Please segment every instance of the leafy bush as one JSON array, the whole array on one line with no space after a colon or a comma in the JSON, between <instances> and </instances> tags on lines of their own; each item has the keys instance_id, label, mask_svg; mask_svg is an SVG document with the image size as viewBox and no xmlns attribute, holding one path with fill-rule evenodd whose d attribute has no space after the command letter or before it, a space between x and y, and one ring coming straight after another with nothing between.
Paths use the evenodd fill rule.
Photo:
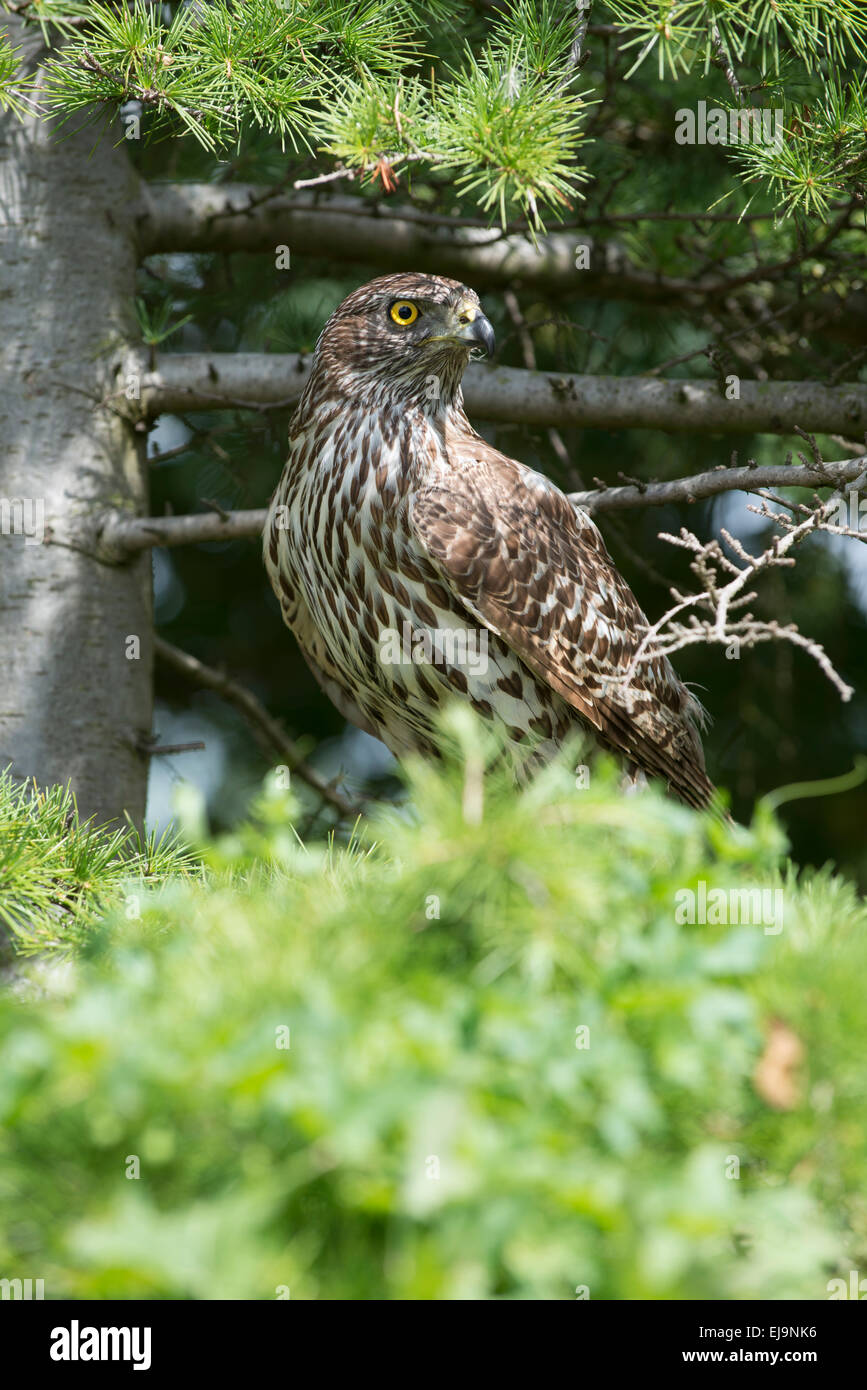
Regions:
<instances>
[{"instance_id":1,"label":"leafy bush","mask_svg":"<svg viewBox=\"0 0 867 1390\"><path fill-rule=\"evenodd\" d=\"M313 1298L573 1298L587 1288L590 1298L827 1298L827 1280L867 1255L863 1060L867 1031L861 997L867 959L867 913L847 884L825 872L802 884L779 865L783 845L771 814L760 812L750 830L715 824L649 791L625 798L605 765L580 789L566 759L517 794L504 770L490 770L478 729L462 728L462 753L445 766L409 768L410 797L343 846L302 845L294 834L292 798L269 783L244 828L200 849L205 876L177 875L141 894L141 914L132 920L119 898L71 961L25 960L0 1005L0 1273L45 1278L48 1297ZM784 929L678 923L675 895L704 881L717 888L758 882L783 892Z\"/></svg>"}]
</instances>

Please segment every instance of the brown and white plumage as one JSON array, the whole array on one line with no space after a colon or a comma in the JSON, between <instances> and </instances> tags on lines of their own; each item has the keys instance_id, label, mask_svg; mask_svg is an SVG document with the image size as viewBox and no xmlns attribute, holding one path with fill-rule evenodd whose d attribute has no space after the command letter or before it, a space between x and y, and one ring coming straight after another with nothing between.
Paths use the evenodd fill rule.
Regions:
<instances>
[{"instance_id":1,"label":"brown and white plumage","mask_svg":"<svg viewBox=\"0 0 867 1390\"><path fill-rule=\"evenodd\" d=\"M399 273L379 278L351 294L328 320L317 345L313 370L291 426L289 459L270 508L264 536L265 563L284 616L322 689L349 720L381 738L396 753L436 749L436 714L450 695L467 698L478 712L504 726L512 742L545 758L578 724L630 768L664 780L684 802L703 807L712 795L699 738L700 707L664 657L642 660L628 684L623 681L648 623L624 578L617 572L595 523L544 476L499 453L472 429L463 410L460 380L472 352L492 347L492 331L473 292L452 279ZM408 623L413 631L485 633L488 669L442 657L434 662L390 664L381 659L383 633ZM398 317L409 303L417 316L405 324Z\"/></svg>"}]
</instances>

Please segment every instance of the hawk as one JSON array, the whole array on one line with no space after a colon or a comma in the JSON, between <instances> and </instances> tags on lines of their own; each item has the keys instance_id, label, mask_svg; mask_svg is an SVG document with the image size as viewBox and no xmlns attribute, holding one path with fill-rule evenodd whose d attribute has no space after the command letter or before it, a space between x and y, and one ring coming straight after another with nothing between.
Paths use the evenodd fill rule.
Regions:
<instances>
[{"instance_id":1,"label":"hawk","mask_svg":"<svg viewBox=\"0 0 867 1390\"><path fill-rule=\"evenodd\" d=\"M546 477L497 451L472 428L463 409L461 378L470 357L493 354L494 332L475 292L453 279L403 272L378 278L349 295L328 320L317 342L310 376L291 424L288 460L268 513L264 536L265 565L286 622L321 688L347 720L382 740L396 754L437 752L438 713L449 698L465 698L482 717L503 727L519 758L548 758L577 726L619 757L629 774L662 779L681 801L703 808L712 796L699 734L704 712L664 657L644 656L625 681L648 621L612 560L594 521Z\"/></svg>"}]
</instances>

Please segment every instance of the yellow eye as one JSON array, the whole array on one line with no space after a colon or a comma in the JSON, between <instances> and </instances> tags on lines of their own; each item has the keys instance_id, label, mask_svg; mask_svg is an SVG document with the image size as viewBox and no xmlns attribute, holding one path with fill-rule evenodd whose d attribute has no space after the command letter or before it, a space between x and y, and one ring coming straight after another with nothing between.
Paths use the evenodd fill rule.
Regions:
<instances>
[{"instance_id":1,"label":"yellow eye","mask_svg":"<svg viewBox=\"0 0 867 1390\"><path fill-rule=\"evenodd\" d=\"M397 324L401 326L410 326L419 316L419 310L415 304L406 300L397 300L390 306L390 317Z\"/></svg>"}]
</instances>

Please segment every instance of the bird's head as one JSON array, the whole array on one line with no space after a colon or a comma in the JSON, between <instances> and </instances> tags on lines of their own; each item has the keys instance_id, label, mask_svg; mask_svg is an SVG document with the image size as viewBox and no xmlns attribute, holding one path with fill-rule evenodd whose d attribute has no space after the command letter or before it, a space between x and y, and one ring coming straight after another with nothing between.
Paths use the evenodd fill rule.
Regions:
<instances>
[{"instance_id":1,"label":"bird's head","mask_svg":"<svg viewBox=\"0 0 867 1390\"><path fill-rule=\"evenodd\" d=\"M314 373L337 374L342 388L348 395L406 406L421 404L435 409L455 400L466 363L472 358L493 355L495 334L475 292L456 281L432 275L401 273L377 278L350 294L328 320L317 345Z\"/></svg>"}]
</instances>

